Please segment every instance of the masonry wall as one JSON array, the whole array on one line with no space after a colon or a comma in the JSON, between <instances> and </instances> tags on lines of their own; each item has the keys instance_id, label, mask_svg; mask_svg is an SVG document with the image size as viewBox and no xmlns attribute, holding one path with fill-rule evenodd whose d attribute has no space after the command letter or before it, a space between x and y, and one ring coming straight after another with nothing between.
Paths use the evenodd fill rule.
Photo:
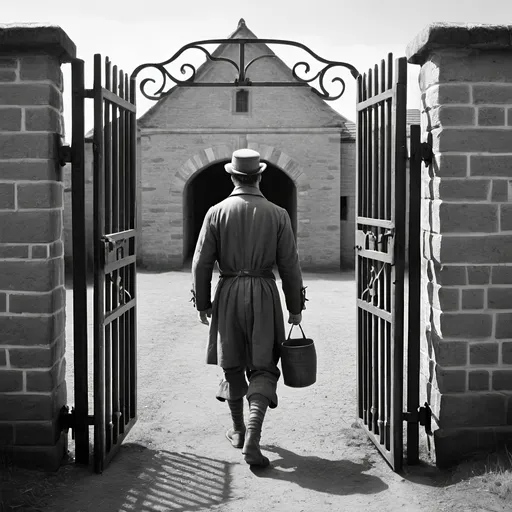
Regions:
<instances>
[{"instance_id":1,"label":"masonry wall","mask_svg":"<svg viewBox=\"0 0 512 512\"><path fill-rule=\"evenodd\" d=\"M272 163L288 174L294 181L297 187L297 241L302 265L306 268L339 268L340 254L339 194L340 154L339 133L334 132L320 133L248 133L244 135L216 133L205 134L153 133L149 130L142 130L141 143L141 229L142 233L141 252L142 264L149 267L169 266L180 269L183 262L183 192L187 183L195 173L200 172L214 162L231 159L232 152L241 147L249 147L259 151L263 159Z\"/></svg>"},{"instance_id":2,"label":"masonry wall","mask_svg":"<svg viewBox=\"0 0 512 512\"><path fill-rule=\"evenodd\" d=\"M63 189L57 152L63 132L62 117L62 79L60 63L74 55L74 45L58 27L0 26L1 51L0 56L0 451L16 464L56 469L66 452L67 438L62 432L58 421L60 408L67 402L65 378L65 300L62 229Z\"/></svg>"},{"instance_id":3,"label":"masonry wall","mask_svg":"<svg viewBox=\"0 0 512 512\"><path fill-rule=\"evenodd\" d=\"M428 401L433 409L437 426L434 436L438 463L445 466L476 450L496 448L500 443L512 441L512 49L510 45L511 27L443 25L429 26L408 49L411 61L422 65L420 76L423 107L421 127L424 138L433 144L434 163L428 170L423 167L422 212L423 253L422 258L422 397Z\"/></svg>"},{"instance_id":4,"label":"masonry wall","mask_svg":"<svg viewBox=\"0 0 512 512\"><path fill-rule=\"evenodd\" d=\"M347 210L345 220L340 219L340 266L344 269L350 269L354 268L355 262L355 253L354 249L355 243L356 198L356 145L354 140L349 139L341 140L341 158L340 181L340 197L347 197Z\"/></svg>"}]
</instances>

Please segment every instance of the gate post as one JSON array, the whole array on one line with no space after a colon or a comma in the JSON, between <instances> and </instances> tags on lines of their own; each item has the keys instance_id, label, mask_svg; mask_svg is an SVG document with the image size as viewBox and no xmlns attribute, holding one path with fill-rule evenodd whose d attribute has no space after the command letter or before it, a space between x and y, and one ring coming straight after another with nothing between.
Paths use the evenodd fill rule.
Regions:
<instances>
[{"instance_id":1,"label":"gate post","mask_svg":"<svg viewBox=\"0 0 512 512\"><path fill-rule=\"evenodd\" d=\"M422 361L422 398L430 403L437 428L434 433L437 465L446 466L479 450L494 450L504 443L512 443L512 70L512 26L471 25L435 23L428 26L407 48L409 62L421 65L419 81L422 93L422 138L432 146L433 160L429 167L422 166Z\"/></svg>"},{"instance_id":2,"label":"gate post","mask_svg":"<svg viewBox=\"0 0 512 512\"><path fill-rule=\"evenodd\" d=\"M27 25L0 25L0 423L0 452L4 452L9 462L22 466L57 469L67 450L67 436L61 433L59 414L61 407L66 404L65 363L65 301L63 248L62 237L63 191L58 152L63 133L62 112L62 77L60 65L75 56L75 46L59 26Z\"/></svg>"}]
</instances>

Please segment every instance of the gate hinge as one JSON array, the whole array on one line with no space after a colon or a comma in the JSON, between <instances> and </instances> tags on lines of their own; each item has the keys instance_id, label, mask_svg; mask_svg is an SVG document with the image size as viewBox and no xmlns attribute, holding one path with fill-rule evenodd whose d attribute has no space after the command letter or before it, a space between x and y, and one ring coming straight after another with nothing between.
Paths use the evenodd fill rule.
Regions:
<instances>
[{"instance_id":1,"label":"gate hinge","mask_svg":"<svg viewBox=\"0 0 512 512\"><path fill-rule=\"evenodd\" d=\"M76 439L74 433L77 426L76 416L74 407L71 408L71 412L69 406L66 405L61 408L59 416L59 420L60 430L68 433L70 428L72 432L72 439ZM87 415L87 426L94 425L94 415Z\"/></svg>"},{"instance_id":2,"label":"gate hinge","mask_svg":"<svg viewBox=\"0 0 512 512\"><path fill-rule=\"evenodd\" d=\"M425 167L429 167L432 163L434 154L433 155L433 150L431 145L427 142L423 142L422 144L421 142L421 152L420 150L421 160L425 163Z\"/></svg>"},{"instance_id":3,"label":"gate hinge","mask_svg":"<svg viewBox=\"0 0 512 512\"><path fill-rule=\"evenodd\" d=\"M432 435L431 426L431 421L432 413L430 407L426 401L423 407L419 407L417 411L407 412L403 412L403 420L410 423L419 423L419 425L424 426L426 434Z\"/></svg>"},{"instance_id":4,"label":"gate hinge","mask_svg":"<svg viewBox=\"0 0 512 512\"><path fill-rule=\"evenodd\" d=\"M72 160L72 155L71 146L67 144L63 145L61 145L58 150L59 163L61 167L65 166L67 162L69 164Z\"/></svg>"}]
</instances>

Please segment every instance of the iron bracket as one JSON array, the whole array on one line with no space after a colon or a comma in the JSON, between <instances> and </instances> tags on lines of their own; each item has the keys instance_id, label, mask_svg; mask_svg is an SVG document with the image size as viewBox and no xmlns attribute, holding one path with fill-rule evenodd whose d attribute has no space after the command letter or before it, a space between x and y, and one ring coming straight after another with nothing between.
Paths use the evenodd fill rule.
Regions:
<instances>
[{"instance_id":1,"label":"iron bracket","mask_svg":"<svg viewBox=\"0 0 512 512\"><path fill-rule=\"evenodd\" d=\"M68 433L70 428L72 432L72 439L75 440L76 418L75 409L76 408L72 407L70 412L70 407L66 405L61 408L58 421L60 426L60 430ZM94 425L94 415L87 415L87 425Z\"/></svg>"},{"instance_id":2,"label":"iron bracket","mask_svg":"<svg viewBox=\"0 0 512 512\"><path fill-rule=\"evenodd\" d=\"M422 144L421 142L420 150L421 160L425 163L425 167L429 167L432 163L434 155L433 152L432 146L427 142L423 142Z\"/></svg>"},{"instance_id":3,"label":"iron bracket","mask_svg":"<svg viewBox=\"0 0 512 512\"><path fill-rule=\"evenodd\" d=\"M420 425L425 427L425 431L427 435L432 435L431 426L431 421L432 413L428 403L426 401L423 407L419 407L417 411L409 411L403 413L403 421L410 423L418 423Z\"/></svg>"},{"instance_id":4,"label":"iron bracket","mask_svg":"<svg viewBox=\"0 0 512 512\"><path fill-rule=\"evenodd\" d=\"M72 160L72 150L70 145L66 144L59 146L58 153L59 163L61 167L65 167L66 163L70 163Z\"/></svg>"}]
</instances>

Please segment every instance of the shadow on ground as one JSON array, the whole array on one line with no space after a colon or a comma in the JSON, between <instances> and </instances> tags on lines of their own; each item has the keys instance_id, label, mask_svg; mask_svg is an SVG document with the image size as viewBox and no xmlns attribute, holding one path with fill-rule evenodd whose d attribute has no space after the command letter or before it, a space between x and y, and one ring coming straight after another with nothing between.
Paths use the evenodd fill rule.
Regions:
<instances>
[{"instance_id":1,"label":"shadow on ground","mask_svg":"<svg viewBox=\"0 0 512 512\"><path fill-rule=\"evenodd\" d=\"M281 458L273 460L270 468L252 470L255 475L259 477L293 482L303 488L333 495L368 494L375 494L387 490L389 486L376 476L365 474L365 472L371 469L372 465L369 461L365 460L361 463L357 463L347 460L331 460L313 456L303 456L286 449L274 446L262 446L262 450L277 454Z\"/></svg>"},{"instance_id":2,"label":"shadow on ground","mask_svg":"<svg viewBox=\"0 0 512 512\"><path fill-rule=\"evenodd\" d=\"M93 474L89 468L70 465L61 468L58 472L45 474L41 477L41 473L34 473L35 480L24 490L16 489L16 479L12 479L10 493L6 488L3 496L10 500L0 503L0 512L15 510L50 512L61 510L73 510L101 512L117 511L121 512L134 510L148 512L165 511L178 509L190 511L201 510L228 502L231 497L231 463L190 453L161 450L155 451L138 444L128 443L122 446L113 463L101 475Z\"/></svg>"}]
</instances>

